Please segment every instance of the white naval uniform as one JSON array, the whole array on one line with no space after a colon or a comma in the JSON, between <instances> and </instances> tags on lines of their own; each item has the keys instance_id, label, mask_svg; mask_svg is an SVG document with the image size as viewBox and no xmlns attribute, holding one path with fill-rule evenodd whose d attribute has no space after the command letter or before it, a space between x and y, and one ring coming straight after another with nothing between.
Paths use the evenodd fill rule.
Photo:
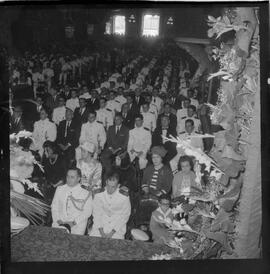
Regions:
<instances>
[{"instance_id":1,"label":"white naval uniform","mask_svg":"<svg viewBox=\"0 0 270 274\"><path fill-rule=\"evenodd\" d=\"M153 132L155 130L156 126L156 120L155 113L150 111L146 111L148 112L141 112L141 113L143 116L143 127L149 130L151 131L149 132Z\"/></svg>"},{"instance_id":2,"label":"white naval uniform","mask_svg":"<svg viewBox=\"0 0 270 274\"><path fill-rule=\"evenodd\" d=\"M58 126L61 121L65 120L66 108L65 106L61 106L63 107L58 107L53 110L53 112L52 119L54 123Z\"/></svg>"},{"instance_id":3,"label":"white naval uniform","mask_svg":"<svg viewBox=\"0 0 270 274\"><path fill-rule=\"evenodd\" d=\"M120 95L116 96L115 100L118 104L119 101L120 105L120 108L122 108L122 105L127 102L127 100L123 95Z\"/></svg>"},{"instance_id":4,"label":"white naval uniform","mask_svg":"<svg viewBox=\"0 0 270 274\"><path fill-rule=\"evenodd\" d=\"M35 147L33 148L38 150L40 155L42 156L43 152L43 147L44 142L48 140L54 142L56 139L57 133L56 126L54 123L50 122L48 118L45 118L47 119L37 121L34 123L34 127L33 134L34 143L33 146Z\"/></svg>"},{"instance_id":5,"label":"white naval uniform","mask_svg":"<svg viewBox=\"0 0 270 274\"><path fill-rule=\"evenodd\" d=\"M76 96L76 98L71 98L66 101L66 107L69 108L74 112L77 107L79 107L79 100Z\"/></svg>"},{"instance_id":6,"label":"white naval uniform","mask_svg":"<svg viewBox=\"0 0 270 274\"><path fill-rule=\"evenodd\" d=\"M80 144L84 143L85 142L91 142L95 144L97 148L100 147L103 149L104 146L106 141L106 133L103 125L95 121L92 123L88 122L83 124L82 126L79 140Z\"/></svg>"},{"instance_id":7,"label":"white naval uniform","mask_svg":"<svg viewBox=\"0 0 270 274\"><path fill-rule=\"evenodd\" d=\"M108 108L101 108L95 112L97 113L96 120L97 122L101 122L106 130L110 127L109 126L113 125L113 113L112 111L107 109Z\"/></svg>"},{"instance_id":8,"label":"white naval uniform","mask_svg":"<svg viewBox=\"0 0 270 274\"><path fill-rule=\"evenodd\" d=\"M203 152L204 150L204 148L202 138L192 138L192 136L194 136L199 135L199 134L193 131L191 134L188 134L188 133L184 131L185 132L180 132L178 135L180 138L185 140L189 142L193 147L201 149ZM185 153L183 149L181 148L177 148L177 155L170 161L170 165L173 172L177 170L178 162L181 156L185 155Z\"/></svg>"},{"instance_id":9,"label":"white naval uniform","mask_svg":"<svg viewBox=\"0 0 270 274\"><path fill-rule=\"evenodd\" d=\"M77 223L71 229L72 234L84 235L86 228L88 219L92 213L92 196L90 192L82 188L80 183L73 187L71 187L66 184L58 187L57 188L51 205L52 217L53 220L52 227L64 228L58 225L57 221L60 220L64 222L71 222L75 221Z\"/></svg>"},{"instance_id":10,"label":"white naval uniform","mask_svg":"<svg viewBox=\"0 0 270 274\"><path fill-rule=\"evenodd\" d=\"M106 108L112 111L113 115L114 118L116 112L121 112L121 105L119 101L118 103L115 99L113 100L108 100L106 106Z\"/></svg>"},{"instance_id":11,"label":"white naval uniform","mask_svg":"<svg viewBox=\"0 0 270 274\"><path fill-rule=\"evenodd\" d=\"M149 112L153 113L155 116L156 121L158 117L158 110L156 105L152 103L150 103L149 106ZM140 111L142 114L143 110L142 105L140 108Z\"/></svg>"},{"instance_id":12,"label":"white naval uniform","mask_svg":"<svg viewBox=\"0 0 270 274\"><path fill-rule=\"evenodd\" d=\"M129 218L131 212L131 208L130 201L129 197L124 195L119 192L118 188L114 193L110 195L106 190L100 193L95 194L93 202L93 226L88 236L101 237L100 233L99 228L103 228L104 233L110 233L113 229L116 231L111 238L118 239L123 239L126 232L126 224Z\"/></svg>"},{"instance_id":13,"label":"white naval uniform","mask_svg":"<svg viewBox=\"0 0 270 274\"><path fill-rule=\"evenodd\" d=\"M180 124L183 117L186 116L187 116L187 108L182 108L184 109L178 109L176 113L177 119L177 124Z\"/></svg>"},{"instance_id":14,"label":"white naval uniform","mask_svg":"<svg viewBox=\"0 0 270 274\"><path fill-rule=\"evenodd\" d=\"M128 146L127 150L129 154L131 162L136 158L137 154L137 152L143 151L143 153L139 158L139 164L141 169L145 168L147 163L146 157L147 153L151 146L152 141L151 138L151 132L143 128L143 126L139 128L137 127L129 131L129 137ZM131 150L135 150L135 152L131 153Z\"/></svg>"}]
</instances>

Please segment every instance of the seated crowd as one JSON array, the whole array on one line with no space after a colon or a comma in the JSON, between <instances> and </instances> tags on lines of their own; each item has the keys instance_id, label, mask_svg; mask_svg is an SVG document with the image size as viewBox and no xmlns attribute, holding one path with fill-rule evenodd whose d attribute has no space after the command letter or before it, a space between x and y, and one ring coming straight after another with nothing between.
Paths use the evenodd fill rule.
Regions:
<instances>
[{"instance_id":1,"label":"seated crowd","mask_svg":"<svg viewBox=\"0 0 270 274\"><path fill-rule=\"evenodd\" d=\"M187 155L172 142L162 137L179 136L190 141L193 146L204 150L205 143L199 138L191 138L199 133L205 133L201 120L204 99L197 90L189 88L189 80L191 76L187 63L183 64L181 56L175 58L156 50L151 59L139 51L131 57L117 52L115 64L111 65L112 58L100 65L101 59L90 56L73 56L37 55L24 57L25 66L20 71L16 65L16 60L12 60L13 67L11 97L13 105L10 122L10 133L17 133L22 130L32 131L34 142L22 142L24 149L31 150L36 158L42 162L44 173L34 169L33 178L39 182L44 193L44 198L51 206L51 215L44 221L44 225L64 228L75 234L118 239L130 238L130 232L132 228L150 229L153 241L161 243L171 236L156 220L159 214L171 217L170 200L187 193L194 184L193 159ZM103 66L113 67L112 71L99 68Z\"/></svg>"}]
</instances>

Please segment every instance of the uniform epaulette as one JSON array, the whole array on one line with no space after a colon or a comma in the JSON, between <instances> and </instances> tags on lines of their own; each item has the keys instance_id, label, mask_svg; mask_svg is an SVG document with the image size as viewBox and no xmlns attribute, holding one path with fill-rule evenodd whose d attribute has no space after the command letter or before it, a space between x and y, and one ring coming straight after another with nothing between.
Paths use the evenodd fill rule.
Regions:
<instances>
[{"instance_id":1,"label":"uniform epaulette","mask_svg":"<svg viewBox=\"0 0 270 274\"><path fill-rule=\"evenodd\" d=\"M97 123L104 124L100 121L97 121Z\"/></svg>"},{"instance_id":2,"label":"uniform epaulette","mask_svg":"<svg viewBox=\"0 0 270 274\"><path fill-rule=\"evenodd\" d=\"M106 108L106 110L111 112L112 110L108 108Z\"/></svg>"},{"instance_id":3,"label":"uniform epaulette","mask_svg":"<svg viewBox=\"0 0 270 274\"><path fill-rule=\"evenodd\" d=\"M149 131L151 130L146 127L144 127L145 130Z\"/></svg>"},{"instance_id":4,"label":"uniform epaulette","mask_svg":"<svg viewBox=\"0 0 270 274\"><path fill-rule=\"evenodd\" d=\"M188 117L184 116L180 119L186 119Z\"/></svg>"},{"instance_id":5,"label":"uniform epaulette","mask_svg":"<svg viewBox=\"0 0 270 274\"><path fill-rule=\"evenodd\" d=\"M183 131L178 134L184 134L186 132L184 131Z\"/></svg>"},{"instance_id":6,"label":"uniform epaulette","mask_svg":"<svg viewBox=\"0 0 270 274\"><path fill-rule=\"evenodd\" d=\"M198 131L195 131L195 133L200 134Z\"/></svg>"},{"instance_id":7,"label":"uniform epaulette","mask_svg":"<svg viewBox=\"0 0 270 274\"><path fill-rule=\"evenodd\" d=\"M115 102L120 103L120 101L116 100L115 101Z\"/></svg>"},{"instance_id":8,"label":"uniform epaulette","mask_svg":"<svg viewBox=\"0 0 270 274\"><path fill-rule=\"evenodd\" d=\"M123 195L128 197L129 195L129 191L128 187L124 186L121 186L119 190L119 194L120 193Z\"/></svg>"},{"instance_id":9,"label":"uniform epaulette","mask_svg":"<svg viewBox=\"0 0 270 274\"><path fill-rule=\"evenodd\" d=\"M150 111L150 113L155 115L156 114L152 111Z\"/></svg>"}]
</instances>

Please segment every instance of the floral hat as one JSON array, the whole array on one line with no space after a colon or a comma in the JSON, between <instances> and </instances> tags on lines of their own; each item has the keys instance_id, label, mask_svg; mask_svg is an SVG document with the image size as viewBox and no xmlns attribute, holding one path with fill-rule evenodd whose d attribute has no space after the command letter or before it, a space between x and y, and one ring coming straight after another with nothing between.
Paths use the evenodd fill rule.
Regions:
<instances>
[{"instance_id":1,"label":"floral hat","mask_svg":"<svg viewBox=\"0 0 270 274\"><path fill-rule=\"evenodd\" d=\"M80 145L80 149L81 148L91 153L95 153L96 149L96 148L95 144L88 142L84 142L84 143Z\"/></svg>"}]
</instances>

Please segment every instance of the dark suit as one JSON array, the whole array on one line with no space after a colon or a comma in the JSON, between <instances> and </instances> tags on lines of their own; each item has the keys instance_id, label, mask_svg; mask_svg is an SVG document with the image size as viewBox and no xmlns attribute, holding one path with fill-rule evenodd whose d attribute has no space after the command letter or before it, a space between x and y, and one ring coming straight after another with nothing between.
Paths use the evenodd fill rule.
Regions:
<instances>
[{"instance_id":1,"label":"dark suit","mask_svg":"<svg viewBox=\"0 0 270 274\"><path fill-rule=\"evenodd\" d=\"M87 122L88 121L89 109L86 107L83 113L82 112L82 116L80 113L80 109L79 107L75 109L74 114L74 119L78 125L79 126L83 125L82 124Z\"/></svg>"},{"instance_id":2,"label":"dark suit","mask_svg":"<svg viewBox=\"0 0 270 274\"><path fill-rule=\"evenodd\" d=\"M52 113L54 109L54 108L58 107L59 103L59 97L57 94L54 98L52 95L49 95L46 99L45 105L49 110L51 115Z\"/></svg>"},{"instance_id":3,"label":"dark suit","mask_svg":"<svg viewBox=\"0 0 270 274\"><path fill-rule=\"evenodd\" d=\"M143 96L139 96L139 102L137 102L137 98L135 95L134 99L133 104L135 104L138 110L139 108L139 111L141 106L145 101L145 100Z\"/></svg>"},{"instance_id":4,"label":"dark suit","mask_svg":"<svg viewBox=\"0 0 270 274\"><path fill-rule=\"evenodd\" d=\"M123 113L121 113L123 117L123 125L127 127L129 129L133 129L134 127L134 116L132 112L130 111L128 111L126 116L125 118Z\"/></svg>"},{"instance_id":5,"label":"dark suit","mask_svg":"<svg viewBox=\"0 0 270 274\"><path fill-rule=\"evenodd\" d=\"M99 99L96 98L93 103L91 99L87 100L87 107L90 109L96 110L95 111L99 109L100 107Z\"/></svg>"},{"instance_id":6,"label":"dark suit","mask_svg":"<svg viewBox=\"0 0 270 274\"><path fill-rule=\"evenodd\" d=\"M66 151L62 151L64 158L68 166L73 159L74 161L75 155L75 149L79 144L79 140L80 128L78 124L74 119L73 119L70 124L66 131L66 127L67 121L65 120L61 121L57 129L57 136L56 143L59 144L65 145L70 144L70 145ZM66 132L66 136L65 137L65 132Z\"/></svg>"},{"instance_id":7,"label":"dark suit","mask_svg":"<svg viewBox=\"0 0 270 274\"><path fill-rule=\"evenodd\" d=\"M127 127L123 125L121 126L119 131L116 136L116 126L114 125L112 126L110 126L107 133L107 146L108 148L111 147L114 149L121 148L124 150L128 149L127 148L128 141L129 137L129 130Z\"/></svg>"},{"instance_id":8,"label":"dark suit","mask_svg":"<svg viewBox=\"0 0 270 274\"><path fill-rule=\"evenodd\" d=\"M178 97L172 97L171 99L171 107L175 109L177 112L177 110L182 108L182 103L183 99L182 96L178 96ZM174 103L172 100L174 98Z\"/></svg>"},{"instance_id":9,"label":"dark suit","mask_svg":"<svg viewBox=\"0 0 270 274\"><path fill-rule=\"evenodd\" d=\"M177 153L176 147L176 143L170 142L165 142L163 145L162 138L162 129L161 127L157 127L153 133L152 138L152 147L155 146L164 146L164 147L167 151L167 153L164 158L164 163L169 163L169 162ZM175 137L177 136L176 129L170 128L168 128L167 131L166 137L168 137L171 135Z\"/></svg>"},{"instance_id":10,"label":"dark suit","mask_svg":"<svg viewBox=\"0 0 270 274\"><path fill-rule=\"evenodd\" d=\"M115 149L119 149L121 153L127 150L127 148L129 137L129 130L126 126L122 125L119 131L116 135L116 126L114 125L109 127L107 134L107 140L106 147L101 156L101 161L105 171L105 173L111 169L112 164L113 160L113 156L114 156L112 152L109 148Z\"/></svg>"},{"instance_id":11,"label":"dark suit","mask_svg":"<svg viewBox=\"0 0 270 274\"><path fill-rule=\"evenodd\" d=\"M170 124L170 128L175 129L176 129L177 125L177 119L176 115L175 115L171 113L169 114ZM163 113L161 114L159 114L157 120L157 127L161 127L161 119L163 116L167 116Z\"/></svg>"}]
</instances>

